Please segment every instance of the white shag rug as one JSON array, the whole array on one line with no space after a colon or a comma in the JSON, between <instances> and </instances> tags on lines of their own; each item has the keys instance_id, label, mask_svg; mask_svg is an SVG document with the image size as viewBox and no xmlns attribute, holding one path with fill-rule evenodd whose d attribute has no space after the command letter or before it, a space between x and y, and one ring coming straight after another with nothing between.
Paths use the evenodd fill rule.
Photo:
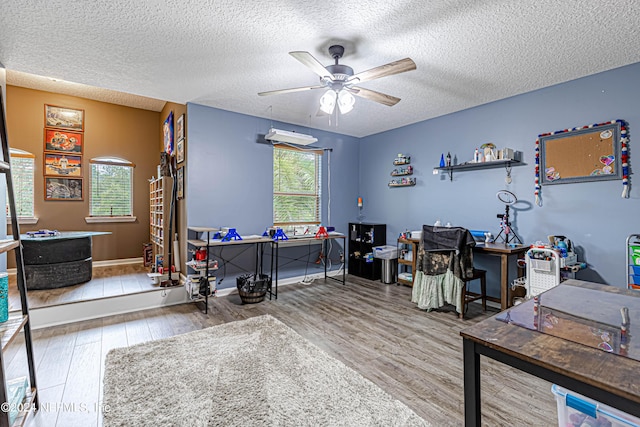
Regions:
<instances>
[{"instance_id":1,"label":"white shag rug","mask_svg":"<svg viewBox=\"0 0 640 427\"><path fill-rule=\"evenodd\" d=\"M226 426L426 426L430 425L405 405L353 370L324 352L272 316L265 315L125 348L113 349L107 354L104 381L104 426Z\"/></svg>"}]
</instances>

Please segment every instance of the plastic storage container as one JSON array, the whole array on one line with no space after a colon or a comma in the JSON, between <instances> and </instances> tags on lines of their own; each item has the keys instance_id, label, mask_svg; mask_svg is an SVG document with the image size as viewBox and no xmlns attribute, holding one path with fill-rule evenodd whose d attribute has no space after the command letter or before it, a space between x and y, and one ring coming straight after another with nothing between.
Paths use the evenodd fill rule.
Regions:
<instances>
[{"instance_id":1,"label":"plastic storage container","mask_svg":"<svg viewBox=\"0 0 640 427\"><path fill-rule=\"evenodd\" d=\"M640 266L640 246L635 245L631 245L629 246L629 250L633 263L634 264Z\"/></svg>"},{"instance_id":2,"label":"plastic storage container","mask_svg":"<svg viewBox=\"0 0 640 427\"><path fill-rule=\"evenodd\" d=\"M558 420L559 427L576 426L636 427L640 427L640 419L616 409L615 409L586 397L553 384L551 390L554 394L557 402Z\"/></svg>"},{"instance_id":3,"label":"plastic storage container","mask_svg":"<svg viewBox=\"0 0 640 427\"><path fill-rule=\"evenodd\" d=\"M385 245L383 246L379 246L373 247L373 253L375 258L384 259L398 259L398 253L397 246L393 245Z\"/></svg>"},{"instance_id":4,"label":"plastic storage container","mask_svg":"<svg viewBox=\"0 0 640 427\"><path fill-rule=\"evenodd\" d=\"M8 319L9 306L8 303L8 272L0 272L0 322L6 322Z\"/></svg>"}]
</instances>

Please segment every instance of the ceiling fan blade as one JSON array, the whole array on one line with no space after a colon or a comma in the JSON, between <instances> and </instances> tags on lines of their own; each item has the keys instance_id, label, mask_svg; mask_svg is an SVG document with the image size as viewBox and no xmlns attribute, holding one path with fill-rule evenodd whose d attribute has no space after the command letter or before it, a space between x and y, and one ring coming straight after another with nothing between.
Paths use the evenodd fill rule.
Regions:
<instances>
[{"instance_id":1,"label":"ceiling fan blade","mask_svg":"<svg viewBox=\"0 0 640 427\"><path fill-rule=\"evenodd\" d=\"M316 85L314 86L309 86L294 88L285 89L269 91L262 92L258 93L259 96L263 96L281 94L297 92L299 92L308 90L319 89L325 88L327 86L321 85Z\"/></svg>"},{"instance_id":2,"label":"ceiling fan blade","mask_svg":"<svg viewBox=\"0 0 640 427\"><path fill-rule=\"evenodd\" d=\"M413 60L409 58L405 58L400 60L376 67L356 74L347 79L347 82L356 83L360 83L387 76L401 73L413 70L417 68Z\"/></svg>"},{"instance_id":3,"label":"ceiling fan blade","mask_svg":"<svg viewBox=\"0 0 640 427\"><path fill-rule=\"evenodd\" d=\"M335 76L330 72L314 57L308 52L304 51L294 51L288 53L322 78L328 78L335 81Z\"/></svg>"},{"instance_id":4,"label":"ceiling fan blade","mask_svg":"<svg viewBox=\"0 0 640 427\"><path fill-rule=\"evenodd\" d=\"M393 106L398 103L401 99L396 97L372 90L359 87L350 87L345 89L351 93L359 97L383 104L389 106Z\"/></svg>"}]
</instances>

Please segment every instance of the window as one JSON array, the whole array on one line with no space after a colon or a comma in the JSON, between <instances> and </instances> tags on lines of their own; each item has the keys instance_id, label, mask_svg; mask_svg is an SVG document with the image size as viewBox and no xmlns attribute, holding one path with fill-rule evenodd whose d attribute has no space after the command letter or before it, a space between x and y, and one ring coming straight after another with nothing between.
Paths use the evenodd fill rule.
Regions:
<instances>
[{"instance_id":1,"label":"window","mask_svg":"<svg viewBox=\"0 0 640 427\"><path fill-rule=\"evenodd\" d=\"M107 157L95 158L91 160L90 211L90 217L133 217L133 169L135 165L128 161L123 159Z\"/></svg>"},{"instance_id":2,"label":"window","mask_svg":"<svg viewBox=\"0 0 640 427\"><path fill-rule=\"evenodd\" d=\"M11 174L12 178L16 211L16 216L20 219L34 219L34 195L35 155L26 151L15 149L10 149ZM10 215L10 207L7 193L6 204L6 212L8 218Z\"/></svg>"},{"instance_id":3,"label":"window","mask_svg":"<svg viewBox=\"0 0 640 427\"><path fill-rule=\"evenodd\" d=\"M274 166L273 209L274 225L307 224L319 224L321 220L321 168L322 150L306 150L283 145L275 145L274 150Z\"/></svg>"}]
</instances>

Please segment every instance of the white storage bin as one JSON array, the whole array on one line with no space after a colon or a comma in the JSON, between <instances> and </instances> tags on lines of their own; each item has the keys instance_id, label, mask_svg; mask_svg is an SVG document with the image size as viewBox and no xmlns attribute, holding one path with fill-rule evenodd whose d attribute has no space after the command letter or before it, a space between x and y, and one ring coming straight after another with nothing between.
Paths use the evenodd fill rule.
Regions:
<instances>
[{"instance_id":1,"label":"white storage bin","mask_svg":"<svg viewBox=\"0 0 640 427\"><path fill-rule=\"evenodd\" d=\"M386 259L397 259L398 255L397 246L389 245L385 245L383 246L379 246L373 247L373 255L375 258Z\"/></svg>"},{"instance_id":2,"label":"white storage bin","mask_svg":"<svg viewBox=\"0 0 640 427\"><path fill-rule=\"evenodd\" d=\"M560 427L590 425L597 426L603 425L614 427L640 427L640 419L616 409L600 403L589 398L565 389L557 385L553 384L551 389L557 399L558 423Z\"/></svg>"}]
</instances>

